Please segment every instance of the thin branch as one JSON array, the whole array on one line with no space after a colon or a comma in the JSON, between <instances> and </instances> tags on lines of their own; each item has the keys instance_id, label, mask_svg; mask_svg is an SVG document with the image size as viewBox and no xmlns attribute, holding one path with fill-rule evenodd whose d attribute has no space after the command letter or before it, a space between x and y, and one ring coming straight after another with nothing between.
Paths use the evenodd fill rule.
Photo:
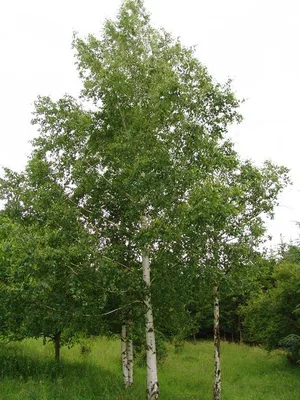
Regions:
<instances>
[{"instance_id":1,"label":"thin branch","mask_svg":"<svg viewBox=\"0 0 300 400\"><path fill-rule=\"evenodd\" d=\"M134 269L134 267L130 267L122 263L112 259L106 256L103 256L102 254L102 258L106 259L114 263L123 267L127 269Z\"/></svg>"}]
</instances>

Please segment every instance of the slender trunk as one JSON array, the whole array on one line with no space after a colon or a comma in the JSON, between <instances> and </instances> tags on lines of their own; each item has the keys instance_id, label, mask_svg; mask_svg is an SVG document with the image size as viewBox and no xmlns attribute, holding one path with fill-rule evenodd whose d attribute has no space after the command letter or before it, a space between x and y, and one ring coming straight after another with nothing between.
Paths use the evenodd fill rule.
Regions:
<instances>
[{"instance_id":1,"label":"slender trunk","mask_svg":"<svg viewBox=\"0 0 300 400\"><path fill-rule=\"evenodd\" d=\"M121 354L122 366L123 380L126 388L129 384L128 377L128 368L127 349L127 332L126 325L127 324L123 323L121 333Z\"/></svg>"},{"instance_id":2,"label":"slender trunk","mask_svg":"<svg viewBox=\"0 0 300 400\"><path fill-rule=\"evenodd\" d=\"M143 278L146 285L147 291L145 298L146 312L145 316L146 328L146 340L147 362L147 400L155 400L159 398L159 386L157 372L156 346L155 337L152 306L150 290L151 286L150 273L150 268L149 255L147 249L144 249L142 253ZM143 228L146 227L146 217L143 216L142 219Z\"/></svg>"},{"instance_id":3,"label":"slender trunk","mask_svg":"<svg viewBox=\"0 0 300 400\"><path fill-rule=\"evenodd\" d=\"M238 320L239 334L239 341L241 345L243 342L242 329L240 316L238 316Z\"/></svg>"},{"instance_id":4,"label":"slender trunk","mask_svg":"<svg viewBox=\"0 0 300 400\"><path fill-rule=\"evenodd\" d=\"M221 400L221 375L220 354L220 339L219 310L219 287L215 285L214 290L214 389L213 400Z\"/></svg>"},{"instance_id":5,"label":"slender trunk","mask_svg":"<svg viewBox=\"0 0 300 400\"><path fill-rule=\"evenodd\" d=\"M59 361L60 357L60 350L61 344L60 346L61 336L61 332L59 332L54 335L54 339L55 355L55 360Z\"/></svg>"},{"instance_id":6,"label":"slender trunk","mask_svg":"<svg viewBox=\"0 0 300 400\"><path fill-rule=\"evenodd\" d=\"M134 382L133 371L134 362L133 357L133 344L132 333L133 335L132 329L132 325L133 325L131 320L128 320L127 325L127 359L128 379L128 386L132 386Z\"/></svg>"}]
</instances>

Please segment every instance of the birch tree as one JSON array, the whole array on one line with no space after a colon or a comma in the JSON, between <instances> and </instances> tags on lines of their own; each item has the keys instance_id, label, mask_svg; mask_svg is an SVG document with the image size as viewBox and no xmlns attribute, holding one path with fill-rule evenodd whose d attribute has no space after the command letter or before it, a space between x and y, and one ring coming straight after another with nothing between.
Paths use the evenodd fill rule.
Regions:
<instances>
[{"instance_id":1,"label":"birch tree","mask_svg":"<svg viewBox=\"0 0 300 400\"><path fill-rule=\"evenodd\" d=\"M47 160L53 172L68 185L68 196L76 203L94 232L101 231L101 247L113 261L121 247L123 254L129 254L134 262L141 265L133 271L132 279L143 270L144 309L148 358L147 367L147 400L157 399L159 395L155 349L154 309L152 299L151 275L156 255L166 246L172 247L176 241L181 242L178 216L190 193L208 174L217 169L232 152L232 145L224 138L229 124L241 120L237 110L239 103L230 89L230 82L223 85L214 82L204 66L196 59L193 49L184 47L181 43L163 30L154 29L141 0L128 0L123 3L116 20L106 20L100 39L92 35L84 40L75 35L73 45L76 52L78 72L83 84L80 102L68 96L55 102L48 98L39 98L36 104L34 123L38 125L40 134L34 143L35 151Z\"/></svg>"},{"instance_id":2,"label":"birch tree","mask_svg":"<svg viewBox=\"0 0 300 400\"><path fill-rule=\"evenodd\" d=\"M213 291L214 313L214 396L214 400L221 400L221 370L220 347L220 286L230 279L230 275L234 274L235 280L238 275L245 279L255 252L264 239L266 217L272 217L274 208L278 203L278 195L289 182L288 172L286 168L274 165L267 161L261 169L256 167L248 161L244 162L240 161L237 155L232 153L231 161L223 164L222 168L215 170L212 175L208 174L205 180L191 192L185 211L185 218L190 227L184 228L191 246L188 251L190 255L209 279Z\"/></svg>"}]
</instances>

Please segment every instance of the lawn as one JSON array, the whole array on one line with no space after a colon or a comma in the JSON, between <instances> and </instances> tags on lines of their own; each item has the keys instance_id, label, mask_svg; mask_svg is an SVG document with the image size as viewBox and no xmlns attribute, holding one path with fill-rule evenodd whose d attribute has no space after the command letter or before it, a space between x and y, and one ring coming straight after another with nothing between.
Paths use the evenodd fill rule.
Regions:
<instances>
[{"instance_id":1,"label":"lawn","mask_svg":"<svg viewBox=\"0 0 300 400\"><path fill-rule=\"evenodd\" d=\"M0 400L7 400L122 400L145 400L145 368L135 366L135 385L127 391L123 389L119 352L120 346L119 341L103 339L86 340L92 352L82 354L79 344L70 349L63 348L60 364L53 361L53 349L49 344L43 347L41 340L27 340L21 343L3 344L0 351ZM289 365L284 355L279 352L267 352L261 348L227 343L222 343L223 400L296 400L300 398L300 368ZM175 353L174 348L170 346L167 358L159 368L159 376L161 393L160 400L212 400L213 362L213 348L211 342L200 342L196 344L186 343L180 353Z\"/></svg>"}]
</instances>

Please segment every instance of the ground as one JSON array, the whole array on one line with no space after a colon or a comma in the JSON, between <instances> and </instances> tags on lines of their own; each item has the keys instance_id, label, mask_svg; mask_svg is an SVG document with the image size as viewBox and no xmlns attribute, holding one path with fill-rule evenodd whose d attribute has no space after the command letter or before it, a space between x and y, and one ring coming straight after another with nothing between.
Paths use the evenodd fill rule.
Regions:
<instances>
[{"instance_id":1,"label":"ground","mask_svg":"<svg viewBox=\"0 0 300 400\"><path fill-rule=\"evenodd\" d=\"M0 400L141 400L145 398L145 367L135 366L135 386L127 390L123 389L120 359L120 344L118 340L101 339L85 340L85 346L90 347L92 351L82 353L80 345L62 349L61 360L59 364L54 361L53 349L50 344L43 346L41 340L29 340L15 344L2 344L0 351ZM223 400L297 400L300 396L300 367L291 366L282 352L267 352L261 348L227 343L222 343L222 356ZM168 357L159 368L159 376L161 393L160 400L211 400L213 384L213 342L208 342L186 343L180 353L175 353L174 347L168 346Z\"/></svg>"}]
</instances>

